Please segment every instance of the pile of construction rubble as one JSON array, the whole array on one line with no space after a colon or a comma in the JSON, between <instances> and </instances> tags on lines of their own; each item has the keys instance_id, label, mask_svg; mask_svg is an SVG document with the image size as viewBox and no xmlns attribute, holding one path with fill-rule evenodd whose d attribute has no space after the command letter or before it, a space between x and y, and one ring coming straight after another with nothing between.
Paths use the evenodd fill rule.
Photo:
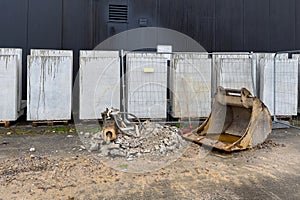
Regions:
<instances>
[{"instance_id":1,"label":"pile of construction rubble","mask_svg":"<svg viewBox=\"0 0 300 200\"><path fill-rule=\"evenodd\" d=\"M102 132L92 133L94 134L81 132L80 135L85 146L89 151L97 153L101 156L108 156L112 158L116 158L118 157L125 158L129 160L132 160L136 158L151 157L152 159L159 158L163 156L167 156L179 153L188 145L188 142L182 139L180 130L176 127L164 125L153 123L147 121L143 123L143 128L138 136L130 136L120 133L118 133L116 140L110 142L106 142L102 137Z\"/></svg>"}]
</instances>

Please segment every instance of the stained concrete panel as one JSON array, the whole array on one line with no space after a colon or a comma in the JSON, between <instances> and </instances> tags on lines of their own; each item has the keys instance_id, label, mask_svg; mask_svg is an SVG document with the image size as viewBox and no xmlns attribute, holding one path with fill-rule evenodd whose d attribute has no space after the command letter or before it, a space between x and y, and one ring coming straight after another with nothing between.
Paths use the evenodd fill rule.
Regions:
<instances>
[{"instance_id":1,"label":"stained concrete panel","mask_svg":"<svg viewBox=\"0 0 300 200\"><path fill-rule=\"evenodd\" d=\"M72 75L73 71L72 66L72 56L28 56L27 68L28 72L27 77L27 120L31 121L48 120L71 120L72 91Z\"/></svg>"},{"instance_id":2,"label":"stained concrete panel","mask_svg":"<svg viewBox=\"0 0 300 200\"><path fill-rule=\"evenodd\" d=\"M101 119L101 113L107 108L120 108L120 59L118 51L80 51L80 81L79 79L80 87L80 101L79 118L83 120L86 119Z\"/></svg>"}]
</instances>

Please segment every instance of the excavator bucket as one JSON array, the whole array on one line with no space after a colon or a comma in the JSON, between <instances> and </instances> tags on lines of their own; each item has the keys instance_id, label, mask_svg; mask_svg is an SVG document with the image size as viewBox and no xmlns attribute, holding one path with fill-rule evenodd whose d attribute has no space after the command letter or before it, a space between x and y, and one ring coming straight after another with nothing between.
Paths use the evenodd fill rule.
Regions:
<instances>
[{"instance_id":1,"label":"excavator bucket","mask_svg":"<svg viewBox=\"0 0 300 200\"><path fill-rule=\"evenodd\" d=\"M183 135L184 138L195 142L201 144L229 152L238 150L242 150L253 147L264 142L272 130L272 120L268 108L257 98L252 96L248 90L244 88L240 90L226 89L219 87L213 104L211 113L208 119L194 131Z\"/></svg>"}]
</instances>

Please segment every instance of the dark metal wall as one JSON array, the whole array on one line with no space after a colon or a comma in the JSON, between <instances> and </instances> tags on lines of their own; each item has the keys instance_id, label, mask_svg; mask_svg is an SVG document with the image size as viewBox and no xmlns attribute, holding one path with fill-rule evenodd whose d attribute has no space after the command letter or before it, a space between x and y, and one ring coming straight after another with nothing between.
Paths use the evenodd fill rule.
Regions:
<instances>
[{"instance_id":1,"label":"dark metal wall","mask_svg":"<svg viewBox=\"0 0 300 200\"><path fill-rule=\"evenodd\" d=\"M26 0L0 0L0 46L21 47L26 50L33 48L52 48L91 49L112 34L126 30L139 27L138 19L147 18L147 26L156 26L174 29L187 34L198 41L209 51L271 51L300 48L300 13L295 11L300 10L300 2L296 0L142 0ZM129 9L128 23L113 23L108 21L108 7L109 3L118 4L127 4ZM114 27L114 32L109 31Z\"/></svg>"},{"instance_id":2,"label":"dark metal wall","mask_svg":"<svg viewBox=\"0 0 300 200\"><path fill-rule=\"evenodd\" d=\"M156 26L170 28L184 33L190 36L196 40L209 51L275 51L289 49L299 49L300 15L296 11L300 3L296 0L142 0L92 0L96 6L94 10L96 22L96 26L94 30L94 44L97 44L106 38L110 36L108 28L112 26L116 27L117 32L133 28L139 27L138 18L148 18L148 26ZM129 17L128 24L113 24L107 23L108 3L121 3L129 5Z\"/></svg>"},{"instance_id":3,"label":"dark metal wall","mask_svg":"<svg viewBox=\"0 0 300 200\"><path fill-rule=\"evenodd\" d=\"M291 49L300 49L300 11L300 0L295 0L0 0L0 47L21 47L24 52L24 85L26 85L26 56L31 48L74 49L74 73L78 68L78 53L80 49L92 49L103 40L116 33L141 26L139 19L146 19L147 26L158 26L173 29L189 35L196 40L208 51L263 51L267 52ZM117 4L128 5L128 23L109 22L108 17L109 4Z\"/></svg>"}]
</instances>

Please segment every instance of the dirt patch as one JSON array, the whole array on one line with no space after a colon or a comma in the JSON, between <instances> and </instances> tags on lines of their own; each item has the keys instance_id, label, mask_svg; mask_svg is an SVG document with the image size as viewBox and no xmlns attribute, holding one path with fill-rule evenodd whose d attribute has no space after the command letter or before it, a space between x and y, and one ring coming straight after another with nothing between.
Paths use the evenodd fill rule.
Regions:
<instances>
[{"instance_id":1,"label":"dirt patch","mask_svg":"<svg viewBox=\"0 0 300 200\"><path fill-rule=\"evenodd\" d=\"M261 144L258 145L254 148L259 149L270 149L276 147L286 147L286 146L285 144L281 144L274 142L276 141L271 140L267 140Z\"/></svg>"},{"instance_id":2,"label":"dirt patch","mask_svg":"<svg viewBox=\"0 0 300 200\"><path fill-rule=\"evenodd\" d=\"M138 135L127 135L123 133L119 133L114 141L105 141L101 132L97 132L93 133L89 132L80 132L79 136L85 147L99 159L108 164L114 168L129 172L139 173L143 172L156 170L169 164L180 157L182 154L191 143L184 140L180 135L181 131L175 127L148 122L143 123L143 127Z\"/></svg>"},{"instance_id":3,"label":"dirt patch","mask_svg":"<svg viewBox=\"0 0 300 200\"><path fill-rule=\"evenodd\" d=\"M17 134L13 132L9 135L5 134L0 135L0 142L7 141L0 145L0 199L53 199L53 196L57 199L297 199L300 195L300 188L299 181L300 175L299 140L300 134L298 130L291 129L287 130L277 130L273 132L268 140L268 148L260 148L229 154L225 154L191 143L183 153L175 160L162 168L142 173L129 173L124 162L121 168L111 168L110 163L100 159L82 148L82 143L76 133L53 133L41 134L33 133L29 135ZM34 152L29 152L32 147L36 148ZM127 163L135 164L134 160Z\"/></svg>"}]
</instances>

